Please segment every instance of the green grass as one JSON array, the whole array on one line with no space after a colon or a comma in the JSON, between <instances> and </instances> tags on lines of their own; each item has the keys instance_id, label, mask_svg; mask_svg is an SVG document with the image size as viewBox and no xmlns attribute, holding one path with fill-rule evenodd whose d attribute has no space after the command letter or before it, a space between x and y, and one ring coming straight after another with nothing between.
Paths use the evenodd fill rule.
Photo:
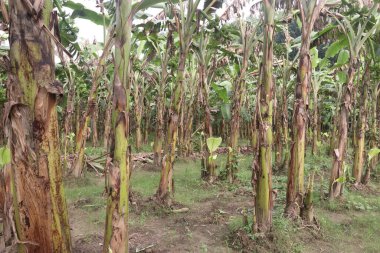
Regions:
<instances>
[{"instance_id":1,"label":"green grass","mask_svg":"<svg viewBox=\"0 0 380 253\"><path fill-rule=\"evenodd\" d=\"M299 253L303 252L303 247L302 243L298 240L294 240L294 235L298 232L296 226L288 219L284 217L283 217L282 213L275 213L273 217L273 232L275 244L278 248L280 252L290 252Z\"/></svg>"},{"instance_id":2,"label":"green grass","mask_svg":"<svg viewBox=\"0 0 380 253\"><path fill-rule=\"evenodd\" d=\"M380 199L379 195L371 192L363 192L356 190L353 187L351 190L345 187L344 192L342 198L331 201L327 200L321 201L319 198L319 193L315 193L314 202L316 205L324 209L335 212L354 211L380 211ZM376 186L372 183L370 187L374 188Z\"/></svg>"},{"instance_id":3,"label":"green grass","mask_svg":"<svg viewBox=\"0 0 380 253\"><path fill-rule=\"evenodd\" d=\"M217 188L208 188L200 178L200 161L195 162L183 160L180 160L175 163L174 172L174 200L182 204L190 205L196 202L199 202L217 193ZM144 197L148 197L153 196L156 192L159 184L160 176L160 171L151 171L137 170L132 174L131 181L131 186L133 190L138 192Z\"/></svg>"},{"instance_id":4,"label":"green grass","mask_svg":"<svg viewBox=\"0 0 380 253\"><path fill-rule=\"evenodd\" d=\"M90 224L103 224L105 220L106 214L106 201L103 196L104 186L104 179L100 180L98 177L94 177L93 174L87 173L86 177L77 179L73 178L66 179L64 182L65 192L68 204L80 209L86 213L86 217L85 217Z\"/></svg>"},{"instance_id":5,"label":"green grass","mask_svg":"<svg viewBox=\"0 0 380 253\"><path fill-rule=\"evenodd\" d=\"M88 199L92 201L90 202L102 203L105 201L102 195L104 188L103 184L100 182L90 174L86 177L77 179L72 178L65 180L64 184L66 196L69 204L82 199Z\"/></svg>"},{"instance_id":6,"label":"green grass","mask_svg":"<svg viewBox=\"0 0 380 253\"><path fill-rule=\"evenodd\" d=\"M160 172L156 172L140 170L138 170L132 172L131 181L131 186L133 191L137 191L139 193L144 197L148 197L153 196L157 189L159 183L160 177Z\"/></svg>"},{"instance_id":7,"label":"green grass","mask_svg":"<svg viewBox=\"0 0 380 253\"><path fill-rule=\"evenodd\" d=\"M196 202L200 202L206 199L215 195L219 190L215 187L209 187L202 181L200 177L201 173L201 166L200 161L196 161L195 163L191 161L187 162L188 161L179 160L175 166L174 171L174 183L175 193L174 197L176 201L183 204L188 205L194 204Z\"/></svg>"},{"instance_id":8,"label":"green grass","mask_svg":"<svg viewBox=\"0 0 380 253\"><path fill-rule=\"evenodd\" d=\"M346 191L345 200L345 206L347 209L351 209L359 211L367 210L368 211L380 211L380 200L379 196L369 193L365 194L357 191L350 192Z\"/></svg>"},{"instance_id":9,"label":"green grass","mask_svg":"<svg viewBox=\"0 0 380 253\"><path fill-rule=\"evenodd\" d=\"M305 170L306 174L311 171L329 171L331 167L332 163L332 156L327 154L327 146L323 145L319 147L319 151L316 155L312 155L311 150L309 147L306 151L305 164Z\"/></svg>"},{"instance_id":10,"label":"green grass","mask_svg":"<svg viewBox=\"0 0 380 253\"><path fill-rule=\"evenodd\" d=\"M346 218L339 220L333 218L336 217L330 214L326 214L323 210L318 210L318 216L325 239L330 242L334 252L345 250L344 252L355 252L357 248L352 246L358 246L363 250L360 252L380 252L380 244L378 240L378 236L380 233L380 221L378 212L370 212L358 213L346 212L344 216Z\"/></svg>"},{"instance_id":11,"label":"green grass","mask_svg":"<svg viewBox=\"0 0 380 253\"><path fill-rule=\"evenodd\" d=\"M362 244L364 248L364 252L380 252L380 245L378 241L380 232L380 224L379 213L370 212L365 215L357 218L353 220L353 227L355 228L352 233L352 236L358 237L363 242Z\"/></svg>"}]
</instances>

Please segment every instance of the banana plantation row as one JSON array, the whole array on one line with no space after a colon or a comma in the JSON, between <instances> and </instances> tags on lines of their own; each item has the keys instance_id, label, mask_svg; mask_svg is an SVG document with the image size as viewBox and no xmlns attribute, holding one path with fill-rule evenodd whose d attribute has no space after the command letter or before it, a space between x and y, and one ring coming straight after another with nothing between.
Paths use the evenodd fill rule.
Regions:
<instances>
[{"instance_id":1,"label":"banana plantation row","mask_svg":"<svg viewBox=\"0 0 380 253\"><path fill-rule=\"evenodd\" d=\"M376 165L379 142L377 129L380 125L379 94L380 25L379 4L371 1L342 1L318 0L207 1L201 6L200 0L174 1L144 0L133 4L131 0L97 1L98 12L74 1L1 0L2 45L8 39L10 47L2 46L0 100L4 132L1 136L0 165L4 167L1 174L1 199L5 247L20 252L72 252L68 214L62 180L65 173L81 178L86 167L85 145L102 146L108 151L105 169L107 202L103 252L128 252L128 214L132 148L139 152L144 144L151 142L155 165L161 169L161 177L155 197L158 202L168 206L172 205L174 190L173 165L177 156L187 156L200 151L202 158L201 179L213 184L217 179L235 183L240 144L247 140L252 150L252 183L254 203L253 232L267 233L271 230L275 192L272 188L272 171L274 167L288 173L285 216L294 219L300 218L311 224L315 221L312 197L314 174L310 174L306 186L304 169L305 149L310 145L313 155L318 155L318 148L322 142L329 143L332 162L328 197L333 201L343 193L343 186L348 181L358 184L367 184ZM103 27L104 43L98 42L79 44L75 22L77 18L87 19ZM226 168L216 168L217 148L223 140L227 148ZM353 169L348 168L345 158L350 144L354 153ZM163 9L156 15L152 15L146 9L152 6Z\"/></svg>"}]
</instances>

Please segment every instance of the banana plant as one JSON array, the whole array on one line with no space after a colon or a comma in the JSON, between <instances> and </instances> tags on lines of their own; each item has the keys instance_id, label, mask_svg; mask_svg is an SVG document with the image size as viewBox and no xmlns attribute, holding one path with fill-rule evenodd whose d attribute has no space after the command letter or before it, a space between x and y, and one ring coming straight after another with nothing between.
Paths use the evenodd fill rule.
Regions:
<instances>
[{"instance_id":1,"label":"banana plant","mask_svg":"<svg viewBox=\"0 0 380 253\"><path fill-rule=\"evenodd\" d=\"M258 138L258 155L253 159L256 159L252 174L253 184L255 194L254 199L254 203L255 209L253 219L253 231L265 233L270 231L272 224L273 201L272 182L272 164L273 124L274 84L272 73L273 65L273 44L274 26L275 0L263 0L264 24L263 22L264 30L263 51L262 60L262 73L257 96L258 99L257 104L258 106L256 111Z\"/></svg>"},{"instance_id":2,"label":"banana plant","mask_svg":"<svg viewBox=\"0 0 380 253\"><path fill-rule=\"evenodd\" d=\"M4 236L11 238L16 242L29 242L12 245L17 252L64 252L72 252L71 243L70 228L65 197L62 180L62 170L59 141L58 115L57 111L58 97L64 93L61 82L56 80L55 73L54 51L52 41L53 35L47 27L55 21L52 19L53 1L41 1L33 7L33 2L27 1L9 1L10 26L9 37L20 39L10 41L9 59L11 66L17 66L10 69L8 75L14 88L8 90L8 101L5 107L4 119L8 134L8 143L12 154L11 169L11 193L13 210L9 215L9 222L14 225L12 234Z\"/></svg>"},{"instance_id":3,"label":"banana plant","mask_svg":"<svg viewBox=\"0 0 380 253\"><path fill-rule=\"evenodd\" d=\"M141 125L143 114L143 102L145 94L146 89L145 88L145 80L143 76L138 72L134 72L133 75L132 81L131 83L133 87L133 91L132 95L134 99L134 108L136 124L136 128L135 143L136 149L138 152L141 148L142 142L142 136Z\"/></svg>"},{"instance_id":4,"label":"banana plant","mask_svg":"<svg viewBox=\"0 0 380 253\"><path fill-rule=\"evenodd\" d=\"M239 22L241 46L242 55L239 58L237 67L239 70L234 81L233 89L232 102L231 118L229 122L230 126L230 130L228 142L229 150L226 163L225 172L221 175L226 175L226 179L231 183L236 179L236 175L238 164L237 156L239 152L238 145L241 109L243 104L243 95L246 90L246 77L250 61L250 57L258 41L258 37L256 33L258 26L258 22L247 22L240 18Z\"/></svg>"},{"instance_id":5,"label":"banana plant","mask_svg":"<svg viewBox=\"0 0 380 253\"><path fill-rule=\"evenodd\" d=\"M75 26L74 19L75 21L75 16L71 15L70 15L63 10L63 8L66 2L65 2L61 0L54 0L54 7L57 8L57 12L59 19L58 26L59 30L58 34L60 41L65 48L70 52L73 57L78 57L81 50L80 46L77 40L78 36L79 28Z\"/></svg>"},{"instance_id":6,"label":"banana plant","mask_svg":"<svg viewBox=\"0 0 380 253\"><path fill-rule=\"evenodd\" d=\"M172 92L167 135L167 143L165 151L165 159L162 160L162 167L160 183L156 195L157 199L166 205L170 206L172 202L173 186L173 165L175 158L178 136L178 126L183 96L186 64L186 61L188 56L193 34L195 32L196 26L194 19L200 0L188 0L186 6L184 2L179 3L179 10L175 10L174 5L171 5L172 10L175 20L175 25L179 40L179 59L176 80L174 84Z\"/></svg>"},{"instance_id":7,"label":"banana plant","mask_svg":"<svg viewBox=\"0 0 380 253\"><path fill-rule=\"evenodd\" d=\"M130 161L129 135L130 85L130 56L132 29L132 0L120 0L115 3L116 12L115 43L115 66L113 84L113 107L112 114L113 148L107 162L108 178L106 187L107 201L106 216L103 251L105 253L111 250L116 253L129 253L129 247L128 224L129 211Z\"/></svg>"},{"instance_id":8,"label":"banana plant","mask_svg":"<svg viewBox=\"0 0 380 253\"><path fill-rule=\"evenodd\" d=\"M311 60L311 65L314 73L311 79L311 83L313 94L313 99L311 108L313 112L313 121L312 125L313 129L312 140L312 154L315 155L317 154L318 144L318 132L319 126L318 128L320 112L319 105L319 93L320 89L323 89L322 85L324 86L328 84L333 84L333 75L334 69L328 66L328 60L325 58L321 60L318 56L318 50L315 46L310 50ZM340 66L348 62L348 58L344 57L341 57L341 55L346 55L342 52L346 52L346 50L342 50L341 53L335 66Z\"/></svg>"},{"instance_id":9,"label":"banana plant","mask_svg":"<svg viewBox=\"0 0 380 253\"><path fill-rule=\"evenodd\" d=\"M377 116L378 104L380 92L380 86L378 82L372 82L369 88L371 96L371 99L367 102L370 102L370 111L368 117L368 122L370 130L368 134L369 136L369 149L376 149L378 146L378 125ZM375 50L380 48L379 43L375 43L380 36L380 34L377 34L374 40L369 42L369 46L371 54L370 53L373 63L371 70L371 74L375 80L378 78L377 72L378 74L379 64L378 64L380 57L380 50ZM367 163L367 168L364 175L362 179L362 184L367 185L370 180L371 174L377 164L379 159L379 155L375 155L371 159L368 156ZM368 151L369 155L371 151Z\"/></svg>"},{"instance_id":10,"label":"banana plant","mask_svg":"<svg viewBox=\"0 0 380 253\"><path fill-rule=\"evenodd\" d=\"M217 58L216 55L217 51L216 42L210 35L210 30L215 29L213 26L214 22L210 22L206 28L206 19L203 19L203 24L200 29L198 38L194 43L193 49L197 57L198 62L199 80L199 98L201 105L200 109L203 116L205 118L204 123L203 135L206 141L213 136L212 119L211 113L210 98L211 87L215 88L213 81L215 78L215 74ZM201 145L202 155L203 153L201 173L201 178L211 183L216 179L215 164L214 159L210 159L212 152L209 148L204 145ZM228 100L227 90L223 87L217 86L217 90L219 95L223 94L225 100ZM200 15L198 15L198 19L200 19ZM224 92L221 91L222 88Z\"/></svg>"},{"instance_id":11,"label":"banana plant","mask_svg":"<svg viewBox=\"0 0 380 253\"><path fill-rule=\"evenodd\" d=\"M289 164L288 182L287 186L286 205L285 211L288 216L291 217L296 215L299 216L298 207L302 205L301 203L296 203L298 195L304 196L304 168L306 133L307 111L308 98L309 94L308 89L310 85L312 73L312 68L310 58L311 35L314 27L315 22L319 16L322 9L325 6L326 0L316 1L318 0L298 0L300 19L302 24L301 31L301 45L299 53L299 65L297 75L297 84L295 90L295 95L293 117L293 130L291 152Z\"/></svg>"},{"instance_id":12,"label":"banana plant","mask_svg":"<svg viewBox=\"0 0 380 253\"><path fill-rule=\"evenodd\" d=\"M72 19L79 18L83 19L88 20L97 25L103 26L104 24L107 26L111 25L114 21L115 11L114 5L116 0L113 0L103 3L103 1L99 1L102 2L97 5L103 8L106 7L111 15L104 15L88 8L84 5L80 3L71 0L65 1L59 0L55 0L56 3L59 3L60 6L68 8L73 10L70 16ZM147 16L147 13L143 13L143 11L149 8L156 8L161 9L165 8L167 1L161 0L143 0L133 3L132 8L132 16L135 18L142 18ZM174 4L179 2L179 0L172 0L171 3Z\"/></svg>"},{"instance_id":13,"label":"banana plant","mask_svg":"<svg viewBox=\"0 0 380 253\"><path fill-rule=\"evenodd\" d=\"M88 100L85 112L82 116L82 118L80 121L78 130L76 134L76 140L75 149L76 155L72 164L71 171L75 177L79 177L82 175L84 166L84 151L86 142L88 127L91 117L95 110L97 102L97 95L99 84L101 83L101 79L107 63L107 59L109 55L114 42L113 34L114 35L113 29L109 33L109 37L106 43L102 53L98 60L94 71L91 78L92 80L92 84L88 96Z\"/></svg>"},{"instance_id":14,"label":"banana plant","mask_svg":"<svg viewBox=\"0 0 380 253\"><path fill-rule=\"evenodd\" d=\"M197 107L199 89L198 88L198 77L199 77L196 64L196 57L194 54L189 57L186 73L187 71L186 80L187 85L184 88L184 92L182 104L181 109L179 130L178 147L179 155L187 157L192 153L192 136L193 134L192 129L194 121L194 115L196 111L196 105Z\"/></svg>"},{"instance_id":15,"label":"banana plant","mask_svg":"<svg viewBox=\"0 0 380 253\"><path fill-rule=\"evenodd\" d=\"M349 114L352 108L352 103L354 87L354 80L359 64L360 59L359 55L362 50L364 45L369 38L379 31L380 27L380 16L377 11L379 7L379 3L375 3L372 7L362 18L350 20L349 18L340 14L328 12L336 21L344 32L344 33L347 38L349 45L350 56L348 66L348 73L347 80L345 84L340 109L338 123L338 140L335 146L333 154L333 162L331 171L329 195L331 199L335 198L342 195L342 184L336 181L343 173L342 161L345 160L347 141L348 129L348 120Z\"/></svg>"},{"instance_id":16,"label":"banana plant","mask_svg":"<svg viewBox=\"0 0 380 253\"><path fill-rule=\"evenodd\" d=\"M367 61L362 72L362 84L360 88L360 94L359 109L358 118L355 125L355 121L353 122L355 129L353 135L354 141L353 149L354 147L354 159L352 171L352 174L355 179L355 184L359 184L362 180L363 168L365 166L364 162L365 156L364 158L365 145L366 137L365 139L368 114L368 94L370 79L371 78L370 71L371 60L366 59ZM353 112L353 116L355 120L355 112Z\"/></svg>"}]
</instances>

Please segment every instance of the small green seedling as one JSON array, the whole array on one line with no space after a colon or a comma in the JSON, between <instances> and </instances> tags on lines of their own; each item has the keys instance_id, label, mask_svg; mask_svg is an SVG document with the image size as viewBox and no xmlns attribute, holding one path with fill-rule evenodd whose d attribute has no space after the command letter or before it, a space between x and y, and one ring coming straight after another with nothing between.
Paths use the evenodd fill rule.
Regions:
<instances>
[{"instance_id":1,"label":"small green seedling","mask_svg":"<svg viewBox=\"0 0 380 253\"><path fill-rule=\"evenodd\" d=\"M217 154L215 154L215 152L218 148L222 142L222 138L220 137L210 137L209 139L208 137L206 141L208 149L210 153L209 159L212 160L216 160L217 156Z\"/></svg>"}]
</instances>

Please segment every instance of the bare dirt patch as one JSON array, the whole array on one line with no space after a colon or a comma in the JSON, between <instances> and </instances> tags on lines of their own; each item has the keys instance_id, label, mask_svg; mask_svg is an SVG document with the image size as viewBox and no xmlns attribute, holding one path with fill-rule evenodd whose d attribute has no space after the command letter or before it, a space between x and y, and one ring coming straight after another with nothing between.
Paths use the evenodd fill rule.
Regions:
<instances>
[{"instance_id":1,"label":"bare dirt patch","mask_svg":"<svg viewBox=\"0 0 380 253\"><path fill-rule=\"evenodd\" d=\"M188 207L190 211L183 213L169 213L167 212L163 215L156 215L156 217L149 217L142 226L131 226L130 239L130 248L134 251L149 247L146 252L235 252L235 250L229 248L227 240L229 235L228 222L231 217L239 216L239 209L243 206L252 205L249 199L232 200L232 194L227 198L220 198L208 199L202 202ZM157 213L157 209L153 209Z\"/></svg>"},{"instance_id":2,"label":"bare dirt patch","mask_svg":"<svg viewBox=\"0 0 380 253\"><path fill-rule=\"evenodd\" d=\"M69 208L69 212L71 232L73 244L73 252L78 253L86 253L91 252L95 253L102 252L103 232L100 227L88 222L88 212L78 208L77 209L74 205Z\"/></svg>"}]
</instances>

